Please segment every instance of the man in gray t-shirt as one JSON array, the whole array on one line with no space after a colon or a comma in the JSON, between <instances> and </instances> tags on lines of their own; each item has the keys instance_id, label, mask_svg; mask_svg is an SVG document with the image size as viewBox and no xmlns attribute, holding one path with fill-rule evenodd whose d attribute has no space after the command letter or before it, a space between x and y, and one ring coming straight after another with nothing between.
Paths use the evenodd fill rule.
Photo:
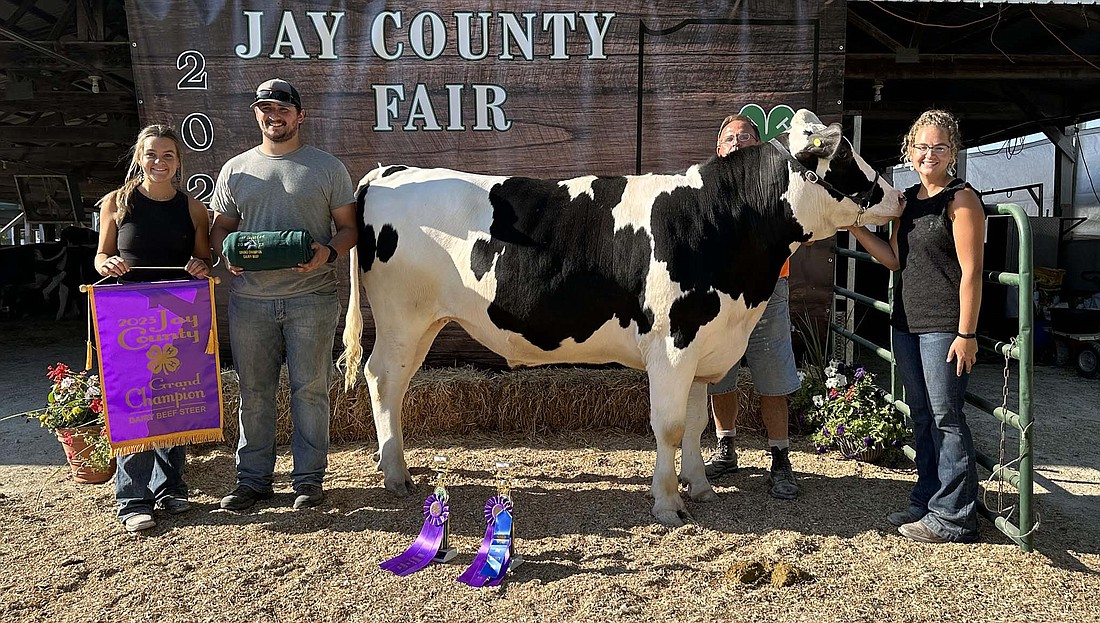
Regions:
<instances>
[{"instance_id":1,"label":"man in gray t-shirt","mask_svg":"<svg viewBox=\"0 0 1100 623\"><path fill-rule=\"evenodd\" d=\"M298 91L285 80L273 79L258 86L252 107L262 135L261 144L227 161L219 174L211 204L215 214L210 243L220 255L225 236L234 231L260 232L305 229L312 235L312 259L289 269L246 272L222 257L233 276L230 286L229 318L232 353L240 384L240 435L236 457L238 487L220 501L223 509L243 510L271 496L275 460L276 394L283 357L287 360L291 389L293 485L296 495L293 508L314 507L323 501L322 483L327 466L330 410L328 392L332 367L332 351L339 310L334 264L338 255L353 249L357 239L352 181L344 165L332 155L302 143L299 131L305 116Z\"/></svg>"}]
</instances>

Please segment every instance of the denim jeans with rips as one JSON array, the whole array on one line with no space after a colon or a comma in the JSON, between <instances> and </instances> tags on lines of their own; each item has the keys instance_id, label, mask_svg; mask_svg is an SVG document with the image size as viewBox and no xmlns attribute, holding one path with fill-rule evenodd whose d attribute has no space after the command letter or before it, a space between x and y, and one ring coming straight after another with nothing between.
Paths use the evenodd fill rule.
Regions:
<instances>
[{"instance_id":1,"label":"denim jeans with rips","mask_svg":"<svg viewBox=\"0 0 1100 623\"><path fill-rule=\"evenodd\" d=\"M955 338L953 333L914 334L894 329L893 334L893 348L914 428L917 473L918 480L910 496L909 512L937 534L952 541L969 542L978 538L977 512L978 483L973 439L963 411L965 393L970 373L957 374L957 361L946 362L949 348Z\"/></svg>"},{"instance_id":2,"label":"denim jeans with rips","mask_svg":"<svg viewBox=\"0 0 1100 623\"><path fill-rule=\"evenodd\" d=\"M281 366L285 356L289 373L292 423L291 450L293 458L292 483L295 489L304 484L321 485L328 463L330 408L329 389L333 371L332 351L339 309L336 293L328 294L307 294L287 298L265 299L231 294L228 312L234 365L238 374L240 391L239 428L240 434L236 456L237 483L259 492L271 492L276 458L276 394Z\"/></svg>"},{"instance_id":3,"label":"denim jeans with rips","mask_svg":"<svg viewBox=\"0 0 1100 623\"><path fill-rule=\"evenodd\" d=\"M169 448L163 448L138 452L118 457L115 481L115 497L118 504L118 518L123 522L129 517L136 514L152 514L155 503L165 497L177 497L187 499L188 489L183 480L186 457L186 446L176 446Z\"/></svg>"}]
</instances>

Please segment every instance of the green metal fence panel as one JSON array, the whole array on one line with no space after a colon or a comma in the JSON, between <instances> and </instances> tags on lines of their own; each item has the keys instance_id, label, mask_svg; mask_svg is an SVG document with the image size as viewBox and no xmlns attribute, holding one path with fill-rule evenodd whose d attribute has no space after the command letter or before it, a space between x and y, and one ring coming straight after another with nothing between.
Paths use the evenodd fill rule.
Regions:
<instances>
[{"instance_id":1,"label":"green metal fence panel","mask_svg":"<svg viewBox=\"0 0 1100 623\"><path fill-rule=\"evenodd\" d=\"M1018 204L1000 204L984 207L990 217L1010 217L1014 221L1019 239L1018 273L998 271L983 271L983 277L986 282L1018 287L1019 317L1016 337L1010 344L979 335L979 347L1018 361L1018 397L1015 411L983 397L967 393L967 402L994 417L1005 426L1010 426L1019 432L1018 456L1002 465L979 451L976 458L978 463L991 472L993 478L1006 482L1017 489L1019 496L1019 525L987 508L979 501L979 512L1024 551L1032 551L1035 524L1033 506L1033 430L1032 393L1034 366L1033 359L1033 247L1030 221L1025 211ZM891 346L889 350L837 324L836 303L837 298L849 299L888 315L893 306L894 273L890 273L886 301L880 301L850 289L834 284L834 305L830 325L830 334L860 344L890 364L890 385L888 397L898 410L909 416L909 406L899 397L902 393ZM877 263L868 253L837 247L835 251L837 258ZM913 448L906 446L903 451L911 459L916 458ZM842 272L838 260L836 274Z\"/></svg>"}]
</instances>

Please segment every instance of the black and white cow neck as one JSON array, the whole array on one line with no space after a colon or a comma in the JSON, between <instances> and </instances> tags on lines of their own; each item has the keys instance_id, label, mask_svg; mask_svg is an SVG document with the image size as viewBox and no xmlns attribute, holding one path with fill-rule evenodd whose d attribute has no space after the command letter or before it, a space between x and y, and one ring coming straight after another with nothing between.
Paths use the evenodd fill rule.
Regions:
<instances>
[{"instance_id":1,"label":"black and white cow neck","mask_svg":"<svg viewBox=\"0 0 1100 623\"><path fill-rule=\"evenodd\" d=\"M645 284L650 265L650 238L648 232L628 227L616 230L612 210L620 203L627 184L626 177L595 178L591 184L591 194L583 192L574 197L558 181L513 177L493 187L488 195L493 212L489 239L475 242L470 267L479 280L495 266L496 294L487 311L491 320L499 328L516 332L542 350L556 350L567 337L582 343L613 317L625 328L635 321L641 334L651 331L654 313L644 306Z\"/></svg>"},{"instance_id":2,"label":"black and white cow neck","mask_svg":"<svg viewBox=\"0 0 1100 623\"><path fill-rule=\"evenodd\" d=\"M743 298L746 307L755 307L768 300L773 291L783 264L790 257L790 244L808 240L809 236L795 219L790 205L783 197L789 186L789 173L786 161L779 153L767 146L754 146L712 159L700 167L702 188L682 187L655 199L652 217L655 258L667 264L671 280L685 293L673 303L670 314L671 328L676 346L682 348L691 343L699 328L717 316L720 306L718 291L734 299Z\"/></svg>"}]
</instances>

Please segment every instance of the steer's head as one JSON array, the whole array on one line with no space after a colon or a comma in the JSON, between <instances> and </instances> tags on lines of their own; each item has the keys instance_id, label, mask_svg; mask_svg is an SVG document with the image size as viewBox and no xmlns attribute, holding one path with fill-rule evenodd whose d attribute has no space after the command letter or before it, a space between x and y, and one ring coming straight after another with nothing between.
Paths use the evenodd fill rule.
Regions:
<instances>
[{"instance_id":1,"label":"steer's head","mask_svg":"<svg viewBox=\"0 0 1100 623\"><path fill-rule=\"evenodd\" d=\"M796 218L813 240L824 239L834 234L837 230L848 226L869 224L882 225L901 214L904 199L902 193L892 187L861 157L854 151L849 141L843 137L838 124L825 125L810 111L801 108L793 117L788 135L789 151L801 166L790 164L793 170L788 198Z\"/></svg>"}]
</instances>

